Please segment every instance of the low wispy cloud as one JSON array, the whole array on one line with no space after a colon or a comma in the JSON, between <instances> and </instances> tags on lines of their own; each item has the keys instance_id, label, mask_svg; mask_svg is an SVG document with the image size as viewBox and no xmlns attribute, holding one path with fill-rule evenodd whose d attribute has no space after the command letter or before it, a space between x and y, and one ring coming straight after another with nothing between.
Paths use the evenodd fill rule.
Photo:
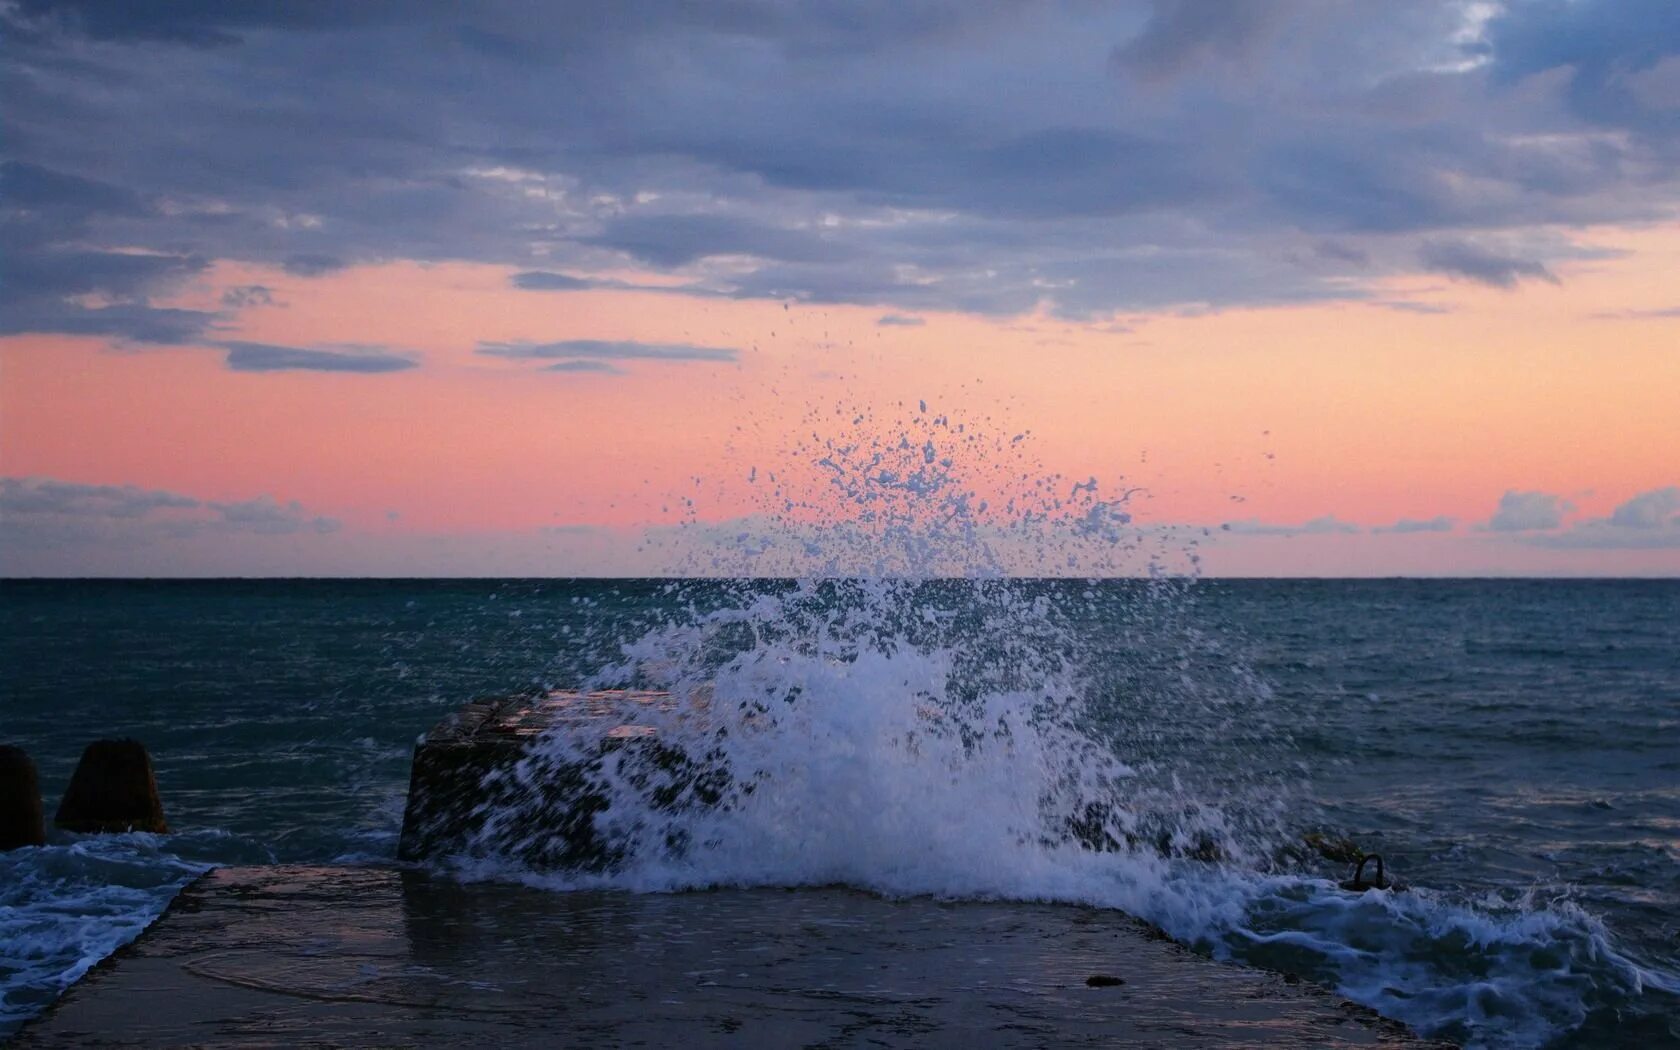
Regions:
<instances>
[{"instance_id":1,"label":"low wispy cloud","mask_svg":"<svg viewBox=\"0 0 1680 1050\"><path fill-rule=\"evenodd\" d=\"M682 361L733 362L739 357L737 349L670 343L650 343L631 341L589 340L585 339L540 343L518 341L480 343L476 352L480 354L515 359L544 360L567 359L585 359L599 361L621 361L636 360L673 362Z\"/></svg>"},{"instance_id":2,"label":"low wispy cloud","mask_svg":"<svg viewBox=\"0 0 1680 1050\"><path fill-rule=\"evenodd\" d=\"M562 273L546 271L524 271L513 275L511 281L516 287L527 290L546 291L565 291L589 289L598 286L595 281Z\"/></svg>"},{"instance_id":3,"label":"low wispy cloud","mask_svg":"<svg viewBox=\"0 0 1680 1050\"><path fill-rule=\"evenodd\" d=\"M1269 523L1253 518L1225 523L1220 527L1224 531L1245 535L1278 536L1344 534L1355 534L1361 531L1358 525L1340 520L1333 514L1327 514L1299 524Z\"/></svg>"},{"instance_id":4,"label":"low wispy cloud","mask_svg":"<svg viewBox=\"0 0 1680 1050\"><path fill-rule=\"evenodd\" d=\"M1640 309L1631 309L1597 312L1590 315L1594 320L1663 320L1680 318L1680 306L1664 308Z\"/></svg>"},{"instance_id":5,"label":"low wispy cloud","mask_svg":"<svg viewBox=\"0 0 1680 1050\"><path fill-rule=\"evenodd\" d=\"M240 309L259 306L270 306L277 305L271 289L263 285L253 284L254 285L233 286L224 290L221 296L221 305L230 309Z\"/></svg>"},{"instance_id":6,"label":"low wispy cloud","mask_svg":"<svg viewBox=\"0 0 1680 1050\"><path fill-rule=\"evenodd\" d=\"M919 316L893 313L889 313L877 318L876 325L886 327L919 327L925 325L925 320Z\"/></svg>"},{"instance_id":7,"label":"low wispy cloud","mask_svg":"<svg viewBox=\"0 0 1680 1050\"><path fill-rule=\"evenodd\" d=\"M319 277L341 270L348 264L338 256L320 253L299 253L286 256L281 262L282 267L288 274L305 277Z\"/></svg>"},{"instance_id":8,"label":"low wispy cloud","mask_svg":"<svg viewBox=\"0 0 1680 1050\"><path fill-rule=\"evenodd\" d=\"M1441 315L1453 313L1455 308L1447 304L1410 300L1372 300L1371 305L1395 311L1425 315Z\"/></svg>"},{"instance_id":9,"label":"low wispy cloud","mask_svg":"<svg viewBox=\"0 0 1680 1050\"><path fill-rule=\"evenodd\" d=\"M1453 531L1456 525L1456 519L1446 515L1441 515L1426 519L1401 518L1391 525L1371 530L1375 533L1408 534L1423 533L1444 533Z\"/></svg>"},{"instance_id":10,"label":"low wispy cloud","mask_svg":"<svg viewBox=\"0 0 1680 1050\"><path fill-rule=\"evenodd\" d=\"M547 366L542 371L561 373L583 373L617 375L625 374L624 370L607 361L581 359L561 361Z\"/></svg>"},{"instance_id":11,"label":"low wispy cloud","mask_svg":"<svg viewBox=\"0 0 1680 1050\"><path fill-rule=\"evenodd\" d=\"M1482 528L1497 532L1521 532L1556 529L1561 525L1564 514L1574 509L1572 503L1560 496L1538 491L1507 490L1501 497L1495 511Z\"/></svg>"},{"instance_id":12,"label":"low wispy cloud","mask_svg":"<svg viewBox=\"0 0 1680 1050\"><path fill-rule=\"evenodd\" d=\"M248 500L220 501L128 485L95 485L35 477L0 477L0 529L9 539L35 543L82 539L144 540L153 538L190 536L211 532L237 532L263 535L322 534L338 531L340 523L334 518L313 514L296 501L281 502L265 494Z\"/></svg>"},{"instance_id":13,"label":"low wispy cloud","mask_svg":"<svg viewBox=\"0 0 1680 1050\"><path fill-rule=\"evenodd\" d=\"M393 354L381 348L367 347L300 348L242 341L231 341L215 344L226 352L226 364L232 371L261 373L285 371L306 371L373 374L401 371L417 367L417 362L413 358Z\"/></svg>"},{"instance_id":14,"label":"low wispy cloud","mask_svg":"<svg viewBox=\"0 0 1680 1050\"><path fill-rule=\"evenodd\" d=\"M39 515L125 519L140 518L159 510L198 508L202 502L196 499L160 490L147 490L133 486L93 485L56 481L51 478L0 478L0 516L30 516Z\"/></svg>"},{"instance_id":15,"label":"low wispy cloud","mask_svg":"<svg viewBox=\"0 0 1680 1050\"><path fill-rule=\"evenodd\" d=\"M1499 288L1512 288L1522 279L1534 279L1554 284L1561 283L1543 262L1509 255L1484 248L1467 241L1433 241L1425 244L1420 251L1420 261L1426 269L1452 277Z\"/></svg>"}]
</instances>

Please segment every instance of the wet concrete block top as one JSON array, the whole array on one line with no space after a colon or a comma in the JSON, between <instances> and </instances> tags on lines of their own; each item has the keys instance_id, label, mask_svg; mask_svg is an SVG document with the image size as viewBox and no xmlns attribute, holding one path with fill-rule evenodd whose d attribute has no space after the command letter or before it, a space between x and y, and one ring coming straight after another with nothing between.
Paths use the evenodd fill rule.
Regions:
<instances>
[{"instance_id":1,"label":"wet concrete block top","mask_svg":"<svg viewBox=\"0 0 1680 1050\"><path fill-rule=\"evenodd\" d=\"M1042 904L892 900L843 889L722 890L690 893L552 892L516 885L456 882L408 870L274 867L220 869L187 886L158 923L67 992L56 1006L18 1033L20 1047L232 1045L391 1046L978 1046L1317 1047L1422 1045L1402 1028L1304 983L1195 956L1116 911Z\"/></svg>"}]
</instances>

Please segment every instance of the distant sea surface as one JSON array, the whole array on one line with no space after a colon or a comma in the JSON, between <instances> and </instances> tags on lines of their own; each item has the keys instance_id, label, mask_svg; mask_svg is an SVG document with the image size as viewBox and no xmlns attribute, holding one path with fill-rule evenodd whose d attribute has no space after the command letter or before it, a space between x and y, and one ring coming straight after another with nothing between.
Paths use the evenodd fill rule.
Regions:
<instances>
[{"instance_id":1,"label":"distant sea surface","mask_svg":"<svg viewBox=\"0 0 1680 1050\"><path fill-rule=\"evenodd\" d=\"M708 821L703 847L599 875L591 885L651 893L707 885L851 885L885 895L1079 902L1134 912L1211 955L1299 973L1428 1033L1478 1046L1680 1046L1680 581L1388 581L1010 582L1005 602L950 582L868 598L807 589L794 616L779 584L529 581L0 582L0 741L23 745L39 764L49 817L84 745L99 736L137 736L152 751L172 834L53 838L49 847L0 854L0 1038L46 1005L89 966L140 932L192 875L215 864L393 861L414 740L467 699L541 686L657 680L660 646L705 645L723 683L751 656L754 689L784 672L785 739L753 753L776 788ZM1066 804L1068 782L1111 790L1128 832L1106 853L1064 838L1059 817L1035 810L1025 769L1051 769L1044 796ZM979 712L973 726L1013 725L1009 741L972 733L944 752L892 750L917 703ZM1310 832L1379 853L1410 890L1356 895L1337 888L1349 869L1301 843ZM973 654L1010 634L1010 609L1035 618L1027 642L1059 653L1038 684L1033 660L1002 677ZM1048 717L1058 728L1033 744L1034 765L1013 766L1025 727ZM1082 777L1078 763L1101 765L1104 778Z\"/></svg>"}]
</instances>

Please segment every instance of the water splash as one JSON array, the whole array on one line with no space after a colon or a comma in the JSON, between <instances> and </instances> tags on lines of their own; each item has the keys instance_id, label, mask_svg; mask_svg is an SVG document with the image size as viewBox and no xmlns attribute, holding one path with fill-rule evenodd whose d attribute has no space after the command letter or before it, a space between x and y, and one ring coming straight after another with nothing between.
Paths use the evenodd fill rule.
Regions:
<instances>
[{"instance_id":1,"label":"water splash","mask_svg":"<svg viewBox=\"0 0 1680 1050\"><path fill-rule=\"evenodd\" d=\"M1593 918L1557 901L1469 899L1433 892L1348 894L1300 863L1291 815L1305 795L1299 753L1264 684L1196 616L1194 535L1141 527L1132 518L1133 489L1042 471L1025 435L997 433L918 407L905 424L883 428L868 412L834 412L791 446L784 468L745 471L759 510L723 525L704 524L698 511L665 542L686 573L736 580L701 592L675 583L666 596L675 615L626 640L584 686L666 690L672 704L626 706L617 743L555 732L491 788L498 802L461 870L563 887L602 886L651 891L720 886L848 885L886 894L1072 902L1126 910L1211 953L1301 972L1425 1031L1483 1046L1538 1046L1666 976L1629 962ZM553 824L542 819L559 794L597 800L580 814L591 848L552 870ZM1081 582L1086 577L1134 576L1127 584ZM1019 578L1031 569L1061 580Z\"/></svg>"}]
</instances>

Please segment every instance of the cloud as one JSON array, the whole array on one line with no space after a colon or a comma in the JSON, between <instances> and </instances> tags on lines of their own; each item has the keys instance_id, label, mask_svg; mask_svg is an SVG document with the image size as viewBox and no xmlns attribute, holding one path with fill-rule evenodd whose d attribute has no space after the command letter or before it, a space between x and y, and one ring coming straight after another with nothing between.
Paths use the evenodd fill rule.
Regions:
<instances>
[{"instance_id":1,"label":"cloud","mask_svg":"<svg viewBox=\"0 0 1680 1050\"><path fill-rule=\"evenodd\" d=\"M1538 491L1509 490L1501 496L1497 509L1484 527L1495 532L1514 532L1557 529L1560 525L1564 514L1573 509L1573 505L1562 497Z\"/></svg>"},{"instance_id":2,"label":"cloud","mask_svg":"<svg viewBox=\"0 0 1680 1050\"><path fill-rule=\"evenodd\" d=\"M1662 320L1680 318L1680 306L1675 307L1644 309L1632 309L1598 312L1591 315L1592 319L1603 320Z\"/></svg>"},{"instance_id":3,"label":"cloud","mask_svg":"<svg viewBox=\"0 0 1680 1050\"><path fill-rule=\"evenodd\" d=\"M551 291L560 291L581 290L595 287L594 281L561 273L542 271L526 271L514 274L511 280L516 287L528 290Z\"/></svg>"},{"instance_id":4,"label":"cloud","mask_svg":"<svg viewBox=\"0 0 1680 1050\"><path fill-rule=\"evenodd\" d=\"M128 519L141 518L156 510L194 508L201 506L200 500L158 490L147 490L132 486L90 485L57 481L52 479L0 477L0 515L41 515Z\"/></svg>"},{"instance_id":5,"label":"cloud","mask_svg":"<svg viewBox=\"0 0 1680 1050\"><path fill-rule=\"evenodd\" d=\"M1610 516L1582 519L1563 529L1562 516L1575 508L1561 497L1541 492L1508 491L1500 500L1499 508L1484 528L1498 532L1514 533L1521 542L1537 546L1566 549L1658 549L1680 548L1680 486L1666 486L1639 493L1615 507Z\"/></svg>"},{"instance_id":6,"label":"cloud","mask_svg":"<svg viewBox=\"0 0 1680 1050\"><path fill-rule=\"evenodd\" d=\"M596 360L706 361L725 362L737 360L738 351L731 348L708 347L685 344L646 343L633 341L569 340L547 343L509 342L480 342L476 353L515 359L546 359L567 358Z\"/></svg>"},{"instance_id":7,"label":"cloud","mask_svg":"<svg viewBox=\"0 0 1680 1050\"><path fill-rule=\"evenodd\" d=\"M546 366L542 371L565 373L588 373L618 375L624 374L624 370L606 361L596 360L567 360Z\"/></svg>"},{"instance_id":8,"label":"cloud","mask_svg":"<svg viewBox=\"0 0 1680 1050\"><path fill-rule=\"evenodd\" d=\"M1268 536L1320 535L1333 534L1355 534L1362 531L1359 526L1339 519L1332 514L1327 514L1296 525L1271 523L1266 523L1254 518L1225 523L1220 527L1224 531L1245 535Z\"/></svg>"},{"instance_id":9,"label":"cloud","mask_svg":"<svg viewBox=\"0 0 1680 1050\"><path fill-rule=\"evenodd\" d=\"M302 531L325 533L337 531L341 524L334 519L309 515L297 500L281 503L268 496L260 496L250 500L235 502L207 502L203 505L220 515L220 524L233 529L271 535L296 533Z\"/></svg>"},{"instance_id":10,"label":"cloud","mask_svg":"<svg viewBox=\"0 0 1680 1050\"><path fill-rule=\"evenodd\" d=\"M9 205L33 211L70 212L74 214L100 213L132 215L145 213L149 207L142 197L132 190L94 179L80 177L26 162L7 161L0 164L0 193Z\"/></svg>"},{"instance_id":11,"label":"cloud","mask_svg":"<svg viewBox=\"0 0 1680 1050\"><path fill-rule=\"evenodd\" d=\"M34 332L105 336L138 343L185 344L198 339L219 316L213 312L152 306L152 295L170 290L206 269L209 261L201 256L143 252L96 251L77 248L50 248L13 243L0 258L0 335Z\"/></svg>"},{"instance_id":12,"label":"cloud","mask_svg":"<svg viewBox=\"0 0 1680 1050\"><path fill-rule=\"evenodd\" d=\"M345 261L337 256L320 253L300 253L288 255L281 261L281 266L286 272L295 276L310 277L318 277L340 270L347 265Z\"/></svg>"},{"instance_id":13,"label":"cloud","mask_svg":"<svg viewBox=\"0 0 1680 1050\"><path fill-rule=\"evenodd\" d=\"M238 372L310 371L373 374L400 371L415 368L418 362L409 357L399 356L374 348L332 349L299 348L241 341L229 341L215 344L225 350L227 367Z\"/></svg>"},{"instance_id":14,"label":"cloud","mask_svg":"<svg viewBox=\"0 0 1680 1050\"><path fill-rule=\"evenodd\" d=\"M1618 0L1614 2L1563 2L1559 0L1528 0L1511 4L1488 23L1486 39L1494 81L1506 85L1556 70L1567 70L1565 99L1574 115L1593 124L1627 129L1643 135L1660 136L1673 133L1680 124L1671 96L1650 97L1646 86L1680 50L1680 8L1666 0Z\"/></svg>"},{"instance_id":15,"label":"cloud","mask_svg":"<svg viewBox=\"0 0 1680 1050\"><path fill-rule=\"evenodd\" d=\"M35 477L0 477L0 536L36 546L83 540L138 541L221 532L279 535L335 532L341 527L336 519L310 513L297 501L280 502L266 495L240 501L217 501L130 485L95 485Z\"/></svg>"},{"instance_id":16,"label":"cloud","mask_svg":"<svg viewBox=\"0 0 1680 1050\"><path fill-rule=\"evenodd\" d=\"M1680 487L1669 486L1641 493L1616 507L1608 520L1608 524L1619 527L1637 529L1653 529L1670 527L1680 523Z\"/></svg>"},{"instance_id":17,"label":"cloud","mask_svg":"<svg viewBox=\"0 0 1680 1050\"><path fill-rule=\"evenodd\" d=\"M1114 50L1112 60L1117 67L1152 81L1177 75L1197 61L1209 56L1226 59L1240 59L1251 53L1257 43L1300 4L1279 0L1153 0L1151 15L1138 36Z\"/></svg>"},{"instance_id":18,"label":"cloud","mask_svg":"<svg viewBox=\"0 0 1680 1050\"><path fill-rule=\"evenodd\" d=\"M1594 518L1579 522L1564 532L1540 534L1529 538L1529 542L1544 546L1577 549L1680 549L1680 486L1667 486L1640 493L1617 506L1608 518Z\"/></svg>"},{"instance_id":19,"label":"cloud","mask_svg":"<svg viewBox=\"0 0 1680 1050\"><path fill-rule=\"evenodd\" d=\"M847 249L812 232L775 226L753 219L713 214L640 214L611 218L599 233L582 239L584 243L616 249L644 262L663 267L679 267L707 257L723 255L744 255L792 262L813 262L840 259L852 253Z\"/></svg>"},{"instance_id":20,"label":"cloud","mask_svg":"<svg viewBox=\"0 0 1680 1050\"><path fill-rule=\"evenodd\" d=\"M678 294L867 304L879 310L1012 314L1044 306L1062 316L1381 298L1385 280L1419 265L1496 286L1553 279L1547 261L1568 257L1562 231L1662 218L1680 195L1680 109L1665 104L1670 64L1680 45L1671 0L1507 4L1495 12L1460 0L1165 0L1023 7L1015 2L701 5L652 0L569 8L498 4L144 4L23 0L0 7L9 61L0 74L8 164L0 179L6 332L77 332L142 342L192 342L221 319L210 312L157 312L188 271L122 277L81 303L72 287L83 257L126 253L271 266L307 277L374 260L471 261L511 268L516 288L559 290L625 263L682 274Z\"/></svg>"},{"instance_id":21,"label":"cloud","mask_svg":"<svg viewBox=\"0 0 1680 1050\"><path fill-rule=\"evenodd\" d=\"M1457 520L1444 514L1428 519L1401 518L1392 525L1371 530L1375 533L1409 534L1416 533L1441 533L1454 531Z\"/></svg>"},{"instance_id":22,"label":"cloud","mask_svg":"<svg viewBox=\"0 0 1680 1050\"><path fill-rule=\"evenodd\" d=\"M877 326L890 327L919 327L925 325L925 320L919 316L891 313L879 317L876 322Z\"/></svg>"},{"instance_id":23,"label":"cloud","mask_svg":"<svg viewBox=\"0 0 1680 1050\"><path fill-rule=\"evenodd\" d=\"M1498 288L1512 288L1522 279L1535 279L1557 284L1558 278L1541 262L1500 254L1463 241L1436 241L1425 243L1420 254L1420 260L1426 269Z\"/></svg>"},{"instance_id":24,"label":"cloud","mask_svg":"<svg viewBox=\"0 0 1680 1050\"><path fill-rule=\"evenodd\" d=\"M1391 310L1422 315L1442 315L1454 312L1454 306L1444 304L1407 300L1378 300L1372 301L1371 305Z\"/></svg>"},{"instance_id":25,"label":"cloud","mask_svg":"<svg viewBox=\"0 0 1680 1050\"><path fill-rule=\"evenodd\" d=\"M270 288L259 284L229 287L223 291L220 299L222 306L233 309L242 309L252 307L277 305Z\"/></svg>"}]
</instances>

